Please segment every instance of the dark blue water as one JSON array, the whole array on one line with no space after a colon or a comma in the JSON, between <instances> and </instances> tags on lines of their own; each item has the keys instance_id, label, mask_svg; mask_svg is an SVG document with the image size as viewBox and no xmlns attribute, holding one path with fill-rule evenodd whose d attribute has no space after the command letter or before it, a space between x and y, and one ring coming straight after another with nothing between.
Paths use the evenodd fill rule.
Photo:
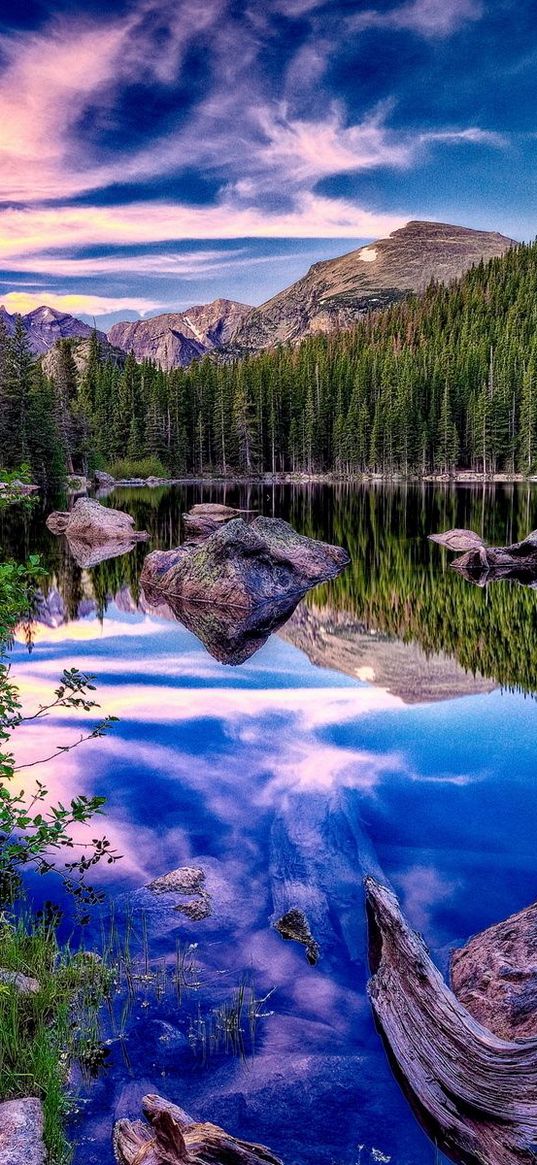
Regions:
<instances>
[{"instance_id":1,"label":"dark blue water","mask_svg":"<svg viewBox=\"0 0 537 1165\"><path fill-rule=\"evenodd\" d=\"M440 551L425 542L426 529L473 523L498 537L531 524L536 498L510 489L489 495L328 490L271 495L266 509L292 518L299 529L346 543L353 557L352 569L336 583L311 595L286 626L238 669L217 663L194 635L176 622L139 607L136 580L142 552L129 564L81 572L49 542L53 586L40 612L32 654L16 645L14 673L29 704L45 699L63 666L96 673L101 711L120 717L110 737L86 744L45 769L50 790L61 800L80 792L108 797L102 828L123 857L116 865L97 867L94 883L107 890L106 922L113 902L117 926L132 929L141 975L123 1021L107 1021L107 1063L95 1081L79 1080L80 1102L72 1123L77 1163L112 1165L110 1130L115 1115L139 1115L139 1100L146 1091L160 1091L193 1114L220 1123L238 1136L267 1144L289 1165L350 1165L389 1161L412 1165L434 1161L436 1151L415 1120L390 1071L369 1009L362 878L370 870L394 885L407 915L444 970L451 946L536 899L535 826L537 815L537 705L531 693L537 595L518 586L481 592L448 571ZM172 908L179 900L139 889L158 875L185 865L204 869L211 915L194 922ZM73 740L85 725L70 714L26 731L24 761ZM309 965L301 944L283 941L271 923L295 905L305 912L321 952L317 965ZM192 498L170 492L152 509L152 545L177 541L180 512ZM237 990L245 994L238 1034L225 1027ZM138 513L148 500L116 495L112 501ZM173 979L178 957L185 973L180 993Z\"/></svg>"}]
</instances>

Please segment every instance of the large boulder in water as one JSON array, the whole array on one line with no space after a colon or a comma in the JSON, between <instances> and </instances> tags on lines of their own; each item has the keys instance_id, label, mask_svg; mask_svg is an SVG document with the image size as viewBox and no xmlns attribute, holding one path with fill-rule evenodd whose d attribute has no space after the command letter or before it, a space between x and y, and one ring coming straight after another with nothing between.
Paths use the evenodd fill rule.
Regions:
<instances>
[{"instance_id":1,"label":"large boulder in water","mask_svg":"<svg viewBox=\"0 0 537 1165\"><path fill-rule=\"evenodd\" d=\"M221 526L201 545L151 553L146 558L140 581L144 589L155 590L186 603L199 602L250 610L262 603L285 599L304 592L312 586L335 576L349 563L349 556L345 550L298 534L289 524L279 519L259 517L249 524L238 517Z\"/></svg>"},{"instance_id":2,"label":"large boulder in water","mask_svg":"<svg viewBox=\"0 0 537 1165\"><path fill-rule=\"evenodd\" d=\"M121 511L109 508L90 498L79 498L69 512L54 512L47 519L47 527L54 533L65 533L67 537L91 545L100 545L107 542L122 540L144 540L148 537L147 533L134 530L134 519L129 515Z\"/></svg>"},{"instance_id":3,"label":"large boulder in water","mask_svg":"<svg viewBox=\"0 0 537 1165\"><path fill-rule=\"evenodd\" d=\"M535 1039L537 1035L537 902L519 912L479 933L468 941L465 946L452 952L450 970L453 991L475 1019L499 1037L506 1040Z\"/></svg>"}]
</instances>

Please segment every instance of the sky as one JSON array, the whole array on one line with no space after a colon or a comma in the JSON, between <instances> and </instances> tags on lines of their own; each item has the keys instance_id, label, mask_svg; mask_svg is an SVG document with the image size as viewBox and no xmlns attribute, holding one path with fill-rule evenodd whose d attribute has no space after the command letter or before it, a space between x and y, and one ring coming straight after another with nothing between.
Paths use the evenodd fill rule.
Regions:
<instances>
[{"instance_id":1,"label":"sky","mask_svg":"<svg viewBox=\"0 0 537 1165\"><path fill-rule=\"evenodd\" d=\"M114 321L181 309L222 296L257 305L302 275L313 261L343 253L400 227L410 219L425 218L500 231L519 240L534 238L537 160L537 12L529 0L112 0L0 0L0 299L10 311L26 312L44 303L107 326Z\"/></svg>"}]
</instances>

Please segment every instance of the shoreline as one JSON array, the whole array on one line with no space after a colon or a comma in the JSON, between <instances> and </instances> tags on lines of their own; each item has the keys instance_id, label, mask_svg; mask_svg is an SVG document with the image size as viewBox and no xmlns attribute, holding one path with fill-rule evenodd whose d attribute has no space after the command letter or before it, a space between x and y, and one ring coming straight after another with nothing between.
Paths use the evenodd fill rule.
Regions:
<instances>
[{"instance_id":1,"label":"shoreline","mask_svg":"<svg viewBox=\"0 0 537 1165\"><path fill-rule=\"evenodd\" d=\"M100 493L108 493L118 488L168 488L175 485L214 485L223 486L252 485L296 485L319 484L335 485L358 484L370 485L379 484L425 484L448 485L473 484L537 484L537 475L526 475L519 473L501 473L489 474L462 470L451 474L435 473L406 475L395 473L391 474L363 473L344 475L333 473L286 473L251 475L196 475L165 479L119 479Z\"/></svg>"}]
</instances>

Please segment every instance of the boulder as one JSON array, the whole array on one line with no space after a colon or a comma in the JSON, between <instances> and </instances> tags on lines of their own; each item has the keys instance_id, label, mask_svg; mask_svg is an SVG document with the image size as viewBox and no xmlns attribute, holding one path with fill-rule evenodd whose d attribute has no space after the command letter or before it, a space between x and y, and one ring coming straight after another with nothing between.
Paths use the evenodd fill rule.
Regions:
<instances>
[{"instance_id":1,"label":"boulder","mask_svg":"<svg viewBox=\"0 0 537 1165\"><path fill-rule=\"evenodd\" d=\"M64 533L72 539L77 539L90 545L101 545L106 542L120 540L145 540L148 536L145 532L135 531L133 518L124 512L106 507L91 498L79 498L69 512L54 512L47 519L47 527L54 533Z\"/></svg>"},{"instance_id":2,"label":"boulder","mask_svg":"<svg viewBox=\"0 0 537 1165\"><path fill-rule=\"evenodd\" d=\"M277 600L289 599L308 590L312 586L335 576L350 562L346 550L299 535L288 523L278 519L259 517L249 524L239 517L222 525L203 543L192 547L184 546L168 551L156 551L146 557L140 581L143 586L188 603L195 602L252 611L257 605Z\"/></svg>"},{"instance_id":3,"label":"boulder","mask_svg":"<svg viewBox=\"0 0 537 1165\"><path fill-rule=\"evenodd\" d=\"M41 1101L35 1097L30 1097L0 1102L0 1165L45 1165L46 1154L43 1136L44 1121Z\"/></svg>"},{"instance_id":4,"label":"boulder","mask_svg":"<svg viewBox=\"0 0 537 1165\"><path fill-rule=\"evenodd\" d=\"M463 947L452 952L450 966L451 985L455 994L474 1018L500 1038L507 1040L537 1038L537 902L481 932L469 940Z\"/></svg>"},{"instance_id":5,"label":"boulder","mask_svg":"<svg viewBox=\"0 0 537 1165\"><path fill-rule=\"evenodd\" d=\"M93 475L95 484L98 489L105 489L112 488L116 483L116 479L111 475L103 471L96 470Z\"/></svg>"},{"instance_id":6,"label":"boulder","mask_svg":"<svg viewBox=\"0 0 537 1165\"><path fill-rule=\"evenodd\" d=\"M0 984L13 987L17 994L22 995L36 994L40 989L40 984L37 979L27 976L20 972L2 969L0 969Z\"/></svg>"},{"instance_id":7,"label":"boulder","mask_svg":"<svg viewBox=\"0 0 537 1165\"><path fill-rule=\"evenodd\" d=\"M219 503L201 503L193 506L188 513L182 515L184 525L190 539L198 541L205 540L223 524L244 514L253 514L257 511L236 509Z\"/></svg>"}]
</instances>

